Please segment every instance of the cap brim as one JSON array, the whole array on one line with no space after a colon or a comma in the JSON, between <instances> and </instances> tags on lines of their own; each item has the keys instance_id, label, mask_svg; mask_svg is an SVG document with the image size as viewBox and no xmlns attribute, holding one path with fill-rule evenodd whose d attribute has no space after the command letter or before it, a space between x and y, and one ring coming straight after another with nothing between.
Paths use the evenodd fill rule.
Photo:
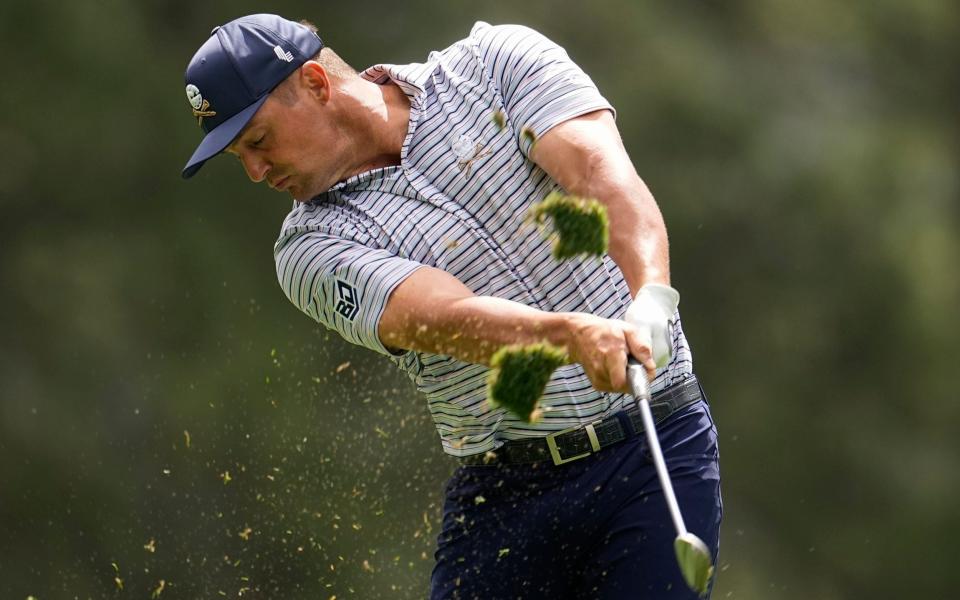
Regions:
<instances>
[{"instance_id":1,"label":"cap brim","mask_svg":"<svg viewBox=\"0 0 960 600\"><path fill-rule=\"evenodd\" d=\"M270 95L266 94L252 104L223 122L213 130L207 133L186 164L182 171L182 178L187 179L193 176L203 165L207 160L220 153L232 142Z\"/></svg>"}]
</instances>

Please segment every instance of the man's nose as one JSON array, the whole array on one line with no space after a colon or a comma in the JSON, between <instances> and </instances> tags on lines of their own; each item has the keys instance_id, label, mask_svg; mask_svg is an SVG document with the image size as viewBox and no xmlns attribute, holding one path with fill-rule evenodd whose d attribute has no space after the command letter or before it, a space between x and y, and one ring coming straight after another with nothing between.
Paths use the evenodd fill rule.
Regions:
<instances>
[{"instance_id":1,"label":"man's nose","mask_svg":"<svg viewBox=\"0 0 960 600\"><path fill-rule=\"evenodd\" d=\"M253 183L258 183L264 180L270 169L268 162L252 153L246 153L241 157L241 161L248 177Z\"/></svg>"}]
</instances>

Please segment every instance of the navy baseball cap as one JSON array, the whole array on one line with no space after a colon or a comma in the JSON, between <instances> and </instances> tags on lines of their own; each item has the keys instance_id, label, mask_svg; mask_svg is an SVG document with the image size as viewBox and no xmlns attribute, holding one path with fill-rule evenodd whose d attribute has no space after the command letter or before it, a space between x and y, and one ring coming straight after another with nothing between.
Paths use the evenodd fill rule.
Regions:
<instances>
[{"instance_id":1,"label":"navy baseball cap","mask_svg":"<svg viewBox=\"0 0 960 600\"><path fill-rule=\"evenodd\" d=\"M207 160L224 150L246 125L264 102L272 90L305 62L312 59L323 47L322 39L307 26L270 14L258 14L242 17L213 29L209 38L194 55L185 72L186 93L194 115L206 135L182 170L183 179L195 174Z\"/></svg>"}]
</instances>

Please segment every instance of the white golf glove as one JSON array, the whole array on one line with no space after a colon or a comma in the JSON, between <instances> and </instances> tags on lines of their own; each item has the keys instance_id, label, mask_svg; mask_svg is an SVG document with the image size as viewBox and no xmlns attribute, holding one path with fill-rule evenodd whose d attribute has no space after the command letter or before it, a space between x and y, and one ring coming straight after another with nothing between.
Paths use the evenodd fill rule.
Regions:
<instances>
[{"instance_id":1,"label":"white golf glove","mask_svg":"<svg viewBox=\"0 0 960 600\"><path fill-rule=\"evenodd\" d=\"M672 287L660 284L647 284L640 289L636 297L627 310L625 317L625 321L639 328L644 341L651 348L654 360L658 368L665 366L670 360L672 353L673 318L679 304L679 293Z\"/></svg>"}]
</instances>

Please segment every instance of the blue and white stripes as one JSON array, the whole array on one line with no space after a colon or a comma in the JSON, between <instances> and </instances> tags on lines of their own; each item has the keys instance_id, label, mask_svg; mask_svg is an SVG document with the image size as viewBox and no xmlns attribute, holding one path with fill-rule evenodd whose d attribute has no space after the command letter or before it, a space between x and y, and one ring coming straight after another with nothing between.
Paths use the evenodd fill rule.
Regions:
<instances>
[{"instance_id":1,"label":"blue and white stripes","mask_svg":"<svg viewBox=\"0 0 960 600\"><path fill-rule=\"evenodd\" d=\"M578 311L621 319L631 298L619 270L609 257L556 263L537 230L525 220L528 207L559 186L527 157L532 141L561 122L597 110L613 110L585 73L570 60L563 49L526 27L477 24L468 38L430 56L425 64L374 66L361 74L371 82L391 79L407 93L411 101L410 125L399 165L366 172L340 184L306 204L296 205L284 222L275 250L279 282L292 302L303 311L352 342L386 354L411 376L425 394L446 453L460 456L490 450L506 440L534 436L594 420L622 406L622 395L595 392L578 364L560 368L549 383L542 404L544 417L538 424L526 424L487 404L485 393L486 368L444 356L411 352L392 356L377 337L377 326L391 291L421 264L451 272L476 294L502 297L548 311ZM673 359L652 384L655 391L692 372L692 359L680 326L676 327Z\"/></svg>"}]
</instances>

